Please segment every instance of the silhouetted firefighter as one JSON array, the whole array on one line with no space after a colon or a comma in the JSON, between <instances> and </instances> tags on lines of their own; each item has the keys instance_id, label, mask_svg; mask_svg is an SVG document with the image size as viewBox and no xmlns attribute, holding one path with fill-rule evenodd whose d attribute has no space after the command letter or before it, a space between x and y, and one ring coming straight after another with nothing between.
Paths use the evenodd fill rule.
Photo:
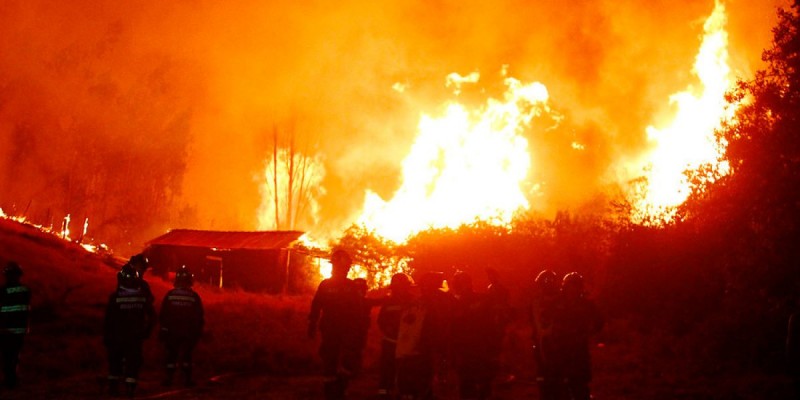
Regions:
<instances>
[{"instance_id":1,"label":"silhouetted firefighter","mask_svg":"<svg viewBox=\"0 0 800 400\"><path fill-rule=\"evenodd\" d=\"M5 388L14 389L18 385L17 370L19 355L22 348L25 335L29 330L29 316L31 293L28 287L21 284L20 280L23 273L19 265L14 262L9 262L4 269L5 283L0 294L0 350L2 357Z\"/></svg>"},{"instance_id":2,"label":"silhouetted firefighter","mask_svg":"<svg viewBox=\"0 0 800 400\"><path fill-rule=\"evenodd\" d=\"M559 398L559 393L562 381L558 373L558 366L556 362L558 356L555 341L553 325L559 299L559 283L557 275L552 270L542 270L535 279L533 294L529 311L529 316L532 328L533 349L536 372L536 380L540 390L541 400L554 400Z\"/></svg>"},{"instance_id":3,"label":"silhouetted firefighter","mask_svg":"<svg viewBox=\"0 0 800 400\"><path fill-rule=\"evenodd\" d=\"M496 344L491 341L498 329L494 326L496 319L492 313L493 307L486 295L474 292L471 276L459 271L453 278L451 288L455 297L453 312L453 323L452 328L453 350L459 381L459 394L461 399L486 399L491 396L492 388L492 382L496 373L497 363Z\"/></svg>"},{"instance_id":4,"label":"silhouetted firefighter","mask_svg":"<svg viewBox=\"0 0 800 400\"><path fill-rule=\"evenodd\" d=\"M105 316L104 331L104 343L107 350L109 367L108 381L110 394L118 396L120 379L124 378L128 395L132 397L136 389L139 370L143 362L142 351L143 342L150 336L155 320L155 314L152 295L144 290L136 270L129 264L125 264L117 275L117 288L110 296Z\"/></svg>"},{"instance_id":5,"label":"silhouetted firefighter","mask_svg":"<svg viewBox=\"0 0 800 400\"><path fill-rule=\"evenodd\" d=\"M487 268L486 271L488 279L490 283L487 288L485 298L491 319L489 322L489 336L486 338L493 371L493 377L500 371L502 364L501 356L503 352L503 345L505 341L507 327L511 321L511 314L510 295L506 286L501 282L500 275L494 268ZM513 375L507 375L505 379L510 380L514 378Z\"/></svg>"},{"instance_id":6,"label":"silhouetted firefighter","mask_svg":"<svg viewBox=\"0 0 800 400\"><path fill-rule=\"evenodd\" d=\"M309 317L308 334L310 338L314 338L318 329L321 334L319 354L322 359L325 399L344 399L349 381L360 367L360 353L353 344L354 338L363 327L364 298L359 292L357 285L351 280L347 278L352 262L349 254L342 250L337 250L331 255L332 277L321 282L312 301Z\"/></svg>"},{"instance_id":7,"label":"silhouetted firefighter","mask_svg":"<svg viewBox=\"0 0 800 400\"><path fill-rule=\"evenodd\" d=\"M591 335L595 334L601 330L604 322L594 302L586 298L583 277L575 271L566 275L562 282L560 302L554 318L554 336L557 342L558 361L560 373L564 380L568 394L572 400L590 400L589 383L591 379L591 368L589 343Z\"/></svg>"},{"instance_id":8,"label":"silhouetted firefighter","mask_svg":"<svg viewBox=\"0 0 800 400\"><path fill-rule=\"evenodd\" d=\"M413 283L409 276L401 273L392 276L390 284L390 293L384 300L378 315L377 323L382 335L379 368L379 384L378 395L385 399L395 398L395 392L397 385L397 355L396 351L401 323L404 314L414 301L414 296L411 290Z\"/></svg>"},{"instance_id":9,"label":"silhouetted firefighter","mask_svg":"<svg viewBox=\"0 0 800 400\"><path fill-rule=\"evenodd\" d=\"M159 339L164 345L166 356L166 375L162 384L169 387L172 383L176 369L180 365L184 378L185 385L189 387L194 386L192 378L192 353L201 335L204 323L204 311L200 296L192 289L193 281L193 274L183 265L175 274L174 288L166 294L161 305Z\"/></svg>"},{"instance_id":10,"label":"silhouetted firefighter","mask_svg":"<svg viewBox=\"0 0 800 400\"><path fill-rule=\"evenodd\" d=\"M375 299L367 299L366 295L369 289L366 279L362 278L357 278L352 280L357 292L362 299L361 311L357 322L355 332L352 338L352 344L348 345L353 347L358 360L362 359L363 352L367 345L368 333L371 322L370 316L372 307L375 305Z\"/></svg>"},{"instance_id":11,"label":"silhouetted firefighter","mask_svg":"<svg viewBox=\"0 0 800 400\"><path fill-rule=\"evenodd\" d=\"M795 398L800 400L800 310L796 310L789 318L785 348L787 371L792 379L795 391ZM795 307L800 309L800 299L797 299Z\"/></svg>"},{"instance_id":12,"label":"silhouetted firefighter","mask_svg":"<svg viewBox=\"0 0 800 400\"><path fill-rule=\"evenodd\" d=\"M433 398L435 384L446 390L452 384L448 380L448 375L451 369L452 353L450 336L451 332L453 303L454 299L451 294L443 290L444 282L443 274L439 272L428 272L419 277L420 299L421 304L425 312L425 318L422 330L421 349L423 361L430 364L423 367L418 375L421 381L420 386L423 390L423 398Z\"/></svg>"}]
</instances>

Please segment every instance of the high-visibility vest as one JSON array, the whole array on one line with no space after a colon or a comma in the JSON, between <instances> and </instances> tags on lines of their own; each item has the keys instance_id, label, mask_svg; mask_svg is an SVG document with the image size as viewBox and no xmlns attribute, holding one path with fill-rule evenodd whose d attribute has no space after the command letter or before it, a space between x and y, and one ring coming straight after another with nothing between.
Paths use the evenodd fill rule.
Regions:
<instances>
[{"instance_id":1,"label":"high-visibility vest","mask_svg":"<svg viewBox=\"0 0 800 400\"><path fill-rule=\"evenodd\" d=\"M28 287L21 285L16 285L12 286L7 286L0 289L0 333L21 334L25 334L29 332L29 323L30 301L31 294Z\"/></svg>"}]
</instances>

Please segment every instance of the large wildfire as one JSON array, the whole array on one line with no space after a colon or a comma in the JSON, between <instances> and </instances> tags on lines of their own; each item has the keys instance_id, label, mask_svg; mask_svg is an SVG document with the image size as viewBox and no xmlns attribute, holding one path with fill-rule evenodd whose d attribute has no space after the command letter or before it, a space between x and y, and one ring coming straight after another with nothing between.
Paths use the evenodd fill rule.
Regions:
<instances>
[{"instance_id":1,"label":"large wildfire","mask_svg":"<svg viewBox=\"0 0 800 400\"><path fill-rule=\"evenodd\" d=\"M548 92L542 83L524 84L509 76L505 81L507 89L502 100L489 99L480 109L470 111L464 105L454 102L446 105L443 115L436 117L423 115L419 123L419 134L403 164L401 186L390 201L384 201L372 191L367 191L363 214L358 222L383 236L396 241L406 240L411 234L427 228L454 228L465 223L481 220L501 224L508 224L516 211L529 207L527 181L531 164L528 142L522 134L535 116L547 111ZM477 83L479 77L477 73L469 77L452 74L448 80L458 87L463 83Z\"/></svg>"},{"instance_id":2,"label":"large wildfire","mask_svg":"<svg viewBox=\"0 0 800 400\"><path fill-rule=\"evenodd\" d=\"M506 227L520 213L535 212L545 216L584 205L612 186L626 194L635 224L669 224L677 209L697 187L689 177L701 170L707 182L729 173L724 144L717 141L714 131L736 109L723 99L737 77L748 78L768 42L778 0L770 4L706 2L588 2L563 5L516 1L443 3L433 8L428 2L347 2L309 8L291 2L157 3L144 7L94 0L58 3L11 0L0 15L0 51L11 56L0 59L0 204L9 215L52 227L55 216L72 215L75 221L93 221L93 234L128 252L171 226L229 230L290 229L308 231L308 241L333 239L353 223L397 244L428 228L453 228L478 221Z\"/></svg>"},{"instance_id":3,"label":"large wildfire","mask_svg":"<svg viewBox=\"0 0 800 400\"><path fill-rule=\"evenodd\" d=\"M643 156L644 181L642 185L635 188L630 196L634 208L631 217L636 223L668 223L674 218L676 210L689 196L696 187L689 179L689 174L704 167L709 171L705 179L712 182L730 171L724 156L726 144L718 140L714 133L724 120L732 117L736 105L727 106L725 95L732 87L733 82L728 61L728 35L725 29L726 19L725 8L722 3L717 3L714 11L705 22L703 40L696 58L693 71L700 80L700 88L691 87L670 97L670 101L677 109L672 121L660 128L647 126L647 137L655 146Z\"/></svg>"},{"instance_id":4,"label":"large wildfire","mask_svg":"<svg viewBox=\"0 0 800 400\"><path fill-rule=\"evenodd\" d=\"M524 135L535 116L553 112L548 105L548 89L539 82L527 84L507 75L503 69L505 91L500 99L489 98L481 106L470 108L456 101L447 102L438 116L422 114L418 126L418 133L409 153L403 161L400 187L387 202L369 189L366 194L362 213L357 222L369 230L396 242L404 241L417 232L430 228L452 228L478 221L508 226L515 214L527 210L540 185L531 181L531 169L555 167L537 164L528 150L530 144ZM728 105L724 97L733 85L729 63L725 5L717 1L712 14L704 21L702 38L692 71L700 83L669 96L669 104L676 109L671 120L656 127L651 125L646 128L649 149L636 161L627 166L636 178L622 184L632 205L630 219L637 224L664 224L672 221L678 208L697 187L689 176L704 167L706 181L713 181L730 172L724 156L726 143L718 141L715 131L725 119L732 117L736 105ZM479 84L480 75L476 72L466 76L453 73L447 76L446 84L458 95L463 84ZM586 151L584 144L573 142L573 150ZM329 276L328 265L322 275Z\"/></svg>"},{"instance_id":5,"label":"large wildfire","mask_svg":"<svg viewBox=\"0 0 800 400\"><path fill-rule=\"evenodd\" d=\"M409 154L403 162L401 186L388 202L368 190L359 223L383 236L396 241L403 241L413 234L428 228L452 228L479 220L507 226L516 212L527 209L539 182L531 182L531 168L559 168L537 163L528 151L530 144L523 135L534 117L550 110L547 105L548 93L544 85L538 82L526 84L508 76L505 80L507 88L502 100L490 99L481 107L471 110L458 103L447 103L443 115L435 117L423 115L419 123L419 132ZM706 166L710 172L705 178L712 181L729 172L724 156L725 146L716 139L715 130L732 111L732 107L726 108L725 93L733 87L728 58L725 6L718 2L704 25L704 33L693 71L700 80L700 87L673 94L669 100L677 109L672 121L659 128L647 126L647 137L652 146L631 171L642 176L627 187L632 208L631 219L638 223L669 223L673 218L676 210L688 197L694 188L687 175ZM455 74L448 76L448 83L457 82L457 91L462 83L477 83L479 74L465 77ZM575 142L572 149L585 151L585 145Z\"/></svg>"}]
</instances>

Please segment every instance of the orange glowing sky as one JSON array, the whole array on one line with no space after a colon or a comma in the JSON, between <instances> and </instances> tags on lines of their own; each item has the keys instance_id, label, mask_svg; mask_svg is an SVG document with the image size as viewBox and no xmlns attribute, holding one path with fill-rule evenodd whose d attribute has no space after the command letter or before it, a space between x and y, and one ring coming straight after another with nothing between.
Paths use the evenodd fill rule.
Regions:
<instances>
[{"instance_id":1,"label":"orange glowing sky","mask_svg":"<svg viewBox=\"0 0 800 400\"><path fill-rule=\"evenodd\" d=\"M133 242L177 225L218 229L256 229L264 165L270 154L272 129L296 132L299 144L323 159L325 194L320 196L319 224L298 227L323 232L342 228L359 214L367 188L386 198L398 188L401 165L415 139L421 114L437 114L453 93L444 85L447 74L481 72L481 85L459 95L464 104L482 104L487 97L503 95L502 66L522 82L541 82L548 88L551 106L565 118L556 130L531 130L537 141L530 153L540 167L532 179L545 184L537 207L546 212L582 204L613 180L616 161L635 158L648 147L645 127L670 117L669 96L693 83L692 67L706 18L714 7L714 1L608 1L542 2L518 1L350 1L332 2L254 1L220 2L197 0L162 2L77 1L61 2L6 0L0 18L0 158L0 207L26 209L39 215L72 213L78 221L86 214L98 221L96 229L119 230L113 204L126 205L168 200L170 212L152 220ZM748 78L759 65L760 52L769 45L778 0L759 2L727 1L730 61L734 74ZM152 170L170 171L167 193L136 201L125 195L130 186L159 191L128 179L148 181ZM586 152L564 152L574 141L586 145ZM116 164L127 154L139 155L134 164ZM107 178L101 171L136 168Z\"/></svg>"}]
</instances>

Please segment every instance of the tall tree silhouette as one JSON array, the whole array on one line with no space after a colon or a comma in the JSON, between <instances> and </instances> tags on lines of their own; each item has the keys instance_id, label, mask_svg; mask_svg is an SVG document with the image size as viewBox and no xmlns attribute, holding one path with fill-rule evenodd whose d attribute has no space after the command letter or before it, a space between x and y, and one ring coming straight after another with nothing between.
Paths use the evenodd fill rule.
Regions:
<instances>
[{"instance_id":1,"label":"tall tree silhouette","mask_svg":"<svg viewBox=\"0 0 800 400\"><path fill-rule=\"evenodd\" d=\"M800 123L800 1L795 0L789 8L778 10L779 23L773 30L774 35L771 48L765 51L762 58L767 64L752 80L740 82L728 99L733 103L742 103L735 119L717 133L728 142L727 155L733 173L719 182L710 184L708 190L689 201L683 211L705 235L709 243L714 243L732 288L760 296L765 300L786 298L800 288L800 248L797 243L800 236Z\"/></svg>"},{"instance_id":2,"label":"tall tree silhouette","mask_svg":"<svg viewBox=\"0 0 800 400\"><path fill-rule=\"evenodd\" d=\"M259 224L262 229L270 228L277 229L299 229L307 227L316 222L316 214L318 210L317 198L325 192L321 185L325 172L319 155L310 155L310 148L298 146L295 124L291 123L286 129L282 130L274 126L271 133L272 137L271 155L266 167Z\"/></svg>"}]
</instances>

